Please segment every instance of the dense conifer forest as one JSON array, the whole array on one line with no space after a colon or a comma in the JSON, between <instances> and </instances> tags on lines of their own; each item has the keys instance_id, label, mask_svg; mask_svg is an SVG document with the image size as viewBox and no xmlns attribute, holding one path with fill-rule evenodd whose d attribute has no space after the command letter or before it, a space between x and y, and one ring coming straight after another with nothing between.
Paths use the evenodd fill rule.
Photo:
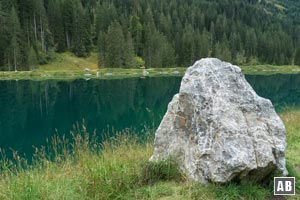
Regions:
<instances>
[{"instance_id":1,"label":"dense conifer forest","mask_svg":"<svg viewBox=\"0 0 300 200\"><path fill-rule=\"evenodd\" d=\"M269 64L282 65L295 64L300 65L300 2L295 0L208 0L73 0L0 0L0 70L33 70L37 65L51 63L56 53L70 51L79 57L88 57L92 51L98 53L99 67L139 67L143 65L150 67L188 66L198 59L211 56L238 64Z\"/></svg>"}]
</instances>

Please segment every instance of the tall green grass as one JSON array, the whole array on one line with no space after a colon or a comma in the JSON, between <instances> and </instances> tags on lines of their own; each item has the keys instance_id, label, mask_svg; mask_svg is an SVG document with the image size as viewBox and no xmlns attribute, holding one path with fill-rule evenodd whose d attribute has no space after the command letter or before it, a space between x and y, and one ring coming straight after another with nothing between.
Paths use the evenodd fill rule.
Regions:
<instances>
[{"instance_id":1,"label":"tall green grass","mask_svg":"<svg viewBox=\"0 0 300 200\"><path fill-rule=\"evenodd\" d=\"M48 148L37 149L33 159L33 163L29 165L26 160L22 158L18 155L14 153L14 160L3 159L1 162L0 187L0 199L11 199L15 200L20 199L79 199L126 199L125 196L132 197L142 194L135 194L136 190L143 194L143 188L153 185L161 181L171 181L180 182L183 177L172 160L168 160L160 163L151 163L147 161L152 152L152 146L147 138L145 142L139 141L137 135L126 131L117 133L115 137L107 139L100 144L94 134L87 134L85 126L76 125L73 130L71 140L66 137L53 137ZM160 191L163 195L165 191Z\"/></svg>"},{"instance_id":2,"label":"tall green grass","mask_svg":"<svg viewBox=\"0 0 300 200\"><path fill-rule=\"evenodd\" d=\"M49 145L36 150L32 164L28 164L27 160L14 153L14 160L2 159L0 165L0 199L6 200L67 199L73 200L132 199L219 199L225 200L230 199L268 199L273 193L272 182L267 185L230 183L225 185L210 184L203 185L187 180L177 167L172 158L162 162L154 163L148 161L153 151L153 130L145 130L145 137L141 140L138 135L129 130L115 133L115 137L107 137L103 142L99 143L95 133L87 133L85 126L76 124L71 133L72 137L56 136L49 141ZM299 136L300 126L300 111L288 111L280 114L286 125L288 142L287 155L287 166L291 176L295 176L299 182L300 149ZM297 185L298 196L287 197L291 199L300 199L299 183Z\"/></svg>"}]
</instances>

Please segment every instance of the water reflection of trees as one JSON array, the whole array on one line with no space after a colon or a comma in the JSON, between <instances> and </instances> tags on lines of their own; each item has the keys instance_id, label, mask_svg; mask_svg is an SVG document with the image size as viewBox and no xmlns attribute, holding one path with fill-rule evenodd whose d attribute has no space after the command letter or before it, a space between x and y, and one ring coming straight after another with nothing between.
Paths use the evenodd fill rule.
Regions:
<instances>
[{"instance_id":1,"label":"water reflection of trees","mask_svg":"<svg viewBox=\"0 0 300 200\"><path fill-rule=\"evenodd\" d=\"M32 151L32 145L38 146L44 144L47 137L51 137L55 132L56 128L60 134L67 134L75 122L85 119L89 131L96 129L99 135L103 129L107 129L108 125L116 130L120 130L126 128L131 128L142 129L145 124L150 126L153 124L157 127L166 110L168 103L174 95L178 91L181 78L170 77L168 78L125 79L113 80L92 80L88 81L82 80L68 81L44 81L40 82L32 81L0 81L0 147L6 149L12 147L20 152L27 152L29 155ZM247 79L259 95L271 99L277 110L280 110L282 106L300 106L300 75L274 75L270 76L247 76Z\"/></svg>"},{"instance_id":2,"label":"water reflection of trees","mask_svg":"<svg viewBox=\"0 0 300 200\"><path fill-rule=\"evenodd\" d=\"M113 127L118 130L130 127L140 130L145 124L150 125L153 123L157 126L166 110L168 103L174 94L178 91L181 78L170 77L170 78L125 79L113 80L77 80L69 82L63 81L44 81L40 82L32 81L4 81L0 82L0 138L0 147L5 149L11 147L20 152L26 152L30 154L32 151L32 145L38 146L44 144L45 140L53 135L57 128L59 133L64 134L68 133L74 123L85 119L87 125L90 130L97 129L99 133L108 126Z\"/></svg>"}]
</instances>

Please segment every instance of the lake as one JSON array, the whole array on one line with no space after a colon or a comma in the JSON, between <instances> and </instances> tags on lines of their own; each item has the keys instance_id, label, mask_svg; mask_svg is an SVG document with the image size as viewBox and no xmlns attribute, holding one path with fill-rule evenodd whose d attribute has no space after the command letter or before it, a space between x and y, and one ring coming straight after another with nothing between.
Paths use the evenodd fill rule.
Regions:
<instances>
[{"instance_id":1,"label":"lake","mask_svg":"<svg viewBox=\"0 0 300 200\"><path fill-rule=\"evenodd\" d=\"M167 108L169 102L179 89L181 77L158 77L156 78L134 78L110 80L89 80L59 81L55 80L41 81L0 81L0 148L5 150L9 157L11 156L11 149L18 151L21 155L26 154L29 158L33 152L33 146L38 147L45 144L47 138L51 138L55 134L68 134L76 122L80 122L84 119L89 133L96 129L99 135L103 132L112 132L112 130L121 130L127 128L131 128L137 131L142 130L145 126L157 128ZM255 90L260 96L268 98L272 101L277 111L287 107L300 105L300 75L271 75L267 76L257 75L245 76Z\"/></svg>"}]
</instances>

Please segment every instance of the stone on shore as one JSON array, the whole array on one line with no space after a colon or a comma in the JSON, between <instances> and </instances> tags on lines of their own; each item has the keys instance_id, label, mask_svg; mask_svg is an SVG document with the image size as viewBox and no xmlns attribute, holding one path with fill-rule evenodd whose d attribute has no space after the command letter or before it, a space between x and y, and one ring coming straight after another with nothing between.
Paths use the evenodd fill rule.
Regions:
<instances>
[{"instance_id":1,"label":"stone on shore","mask_svg":"<svg viewBox=\"0 0 300 200\"><path fill-rule=\"evenodd\" d=\"M215 58L207 58L196 62L193 66L188 68L182 80L179 93L174 96L160 125L155 134L154 152L150 160L155 161L164 160L170 157L176 160L179 166L189 178L203 183L212 182L223 183L231 181L261 181L276 170L282 175L287 175L285 160L286 137L284 124L276 113L270 100L258 96L246 80L239 67Z\"/></svg>"}]
</instances>

